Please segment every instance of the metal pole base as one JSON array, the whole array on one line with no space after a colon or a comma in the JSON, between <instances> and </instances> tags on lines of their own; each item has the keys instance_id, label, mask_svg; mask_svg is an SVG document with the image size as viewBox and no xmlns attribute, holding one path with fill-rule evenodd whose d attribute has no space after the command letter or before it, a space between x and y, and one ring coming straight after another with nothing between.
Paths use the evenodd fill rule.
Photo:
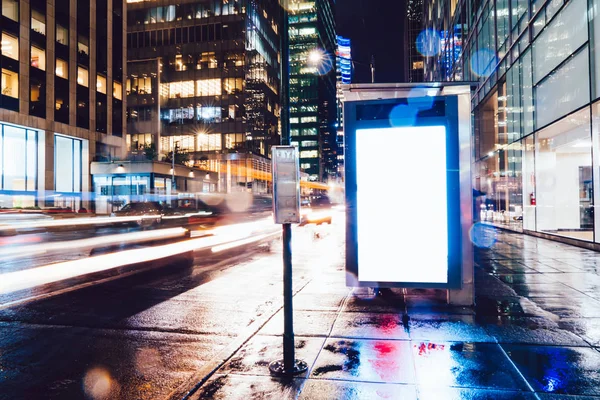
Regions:
<instances>
[{"instance_id":1,"label":"metal pole base","mask_svg":"<svg viewBox=\"0 0 600 400\"><path fill-rule=\"evenodd\" d=\"M284 376L297 375L306 372L308 368L308 366L306 362L302 360L297 360L299 359L294 360L294 365L292 371L286 371L285 368L283 359L274 361L269 364L269 369L272 374L278 376Z\"/></svg>"}]
</instances>

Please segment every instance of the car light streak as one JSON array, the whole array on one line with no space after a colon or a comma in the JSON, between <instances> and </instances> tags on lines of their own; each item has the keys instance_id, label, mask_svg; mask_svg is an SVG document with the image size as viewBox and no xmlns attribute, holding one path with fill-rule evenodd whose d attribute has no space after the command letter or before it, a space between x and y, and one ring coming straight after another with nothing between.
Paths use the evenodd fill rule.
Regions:
<instances>
[{"instance_id":1,"label":"car light streak","mask_svg":"<svg viewBox=\"0 0 600 400\"><path fill-rule=\"evenodd\" d=\"M126 222L138 222L147 219L155 220L162 217L159 213L155 215L112 217L101 217L79 218L70 218L47 221L36 221L20 222L2 225L0 227L0 232L18 229L27 229L44 228L80 226L91 225L111 225Z\"/></svg>"},{"instance_id":2,"label":"car light streak","mask_svg":"<svg viewBox=\"0 0 600 400\"><path fill-rule=\"evenodd\" d=\"M281 234L279 230L273 231L274 227L271 220L268 233L260 232L256 229L250 230L248 224L244 224L226 226L229 229L214 229L212 235L165 245L123 251L75 260L56 263L29 269L12 272L0 275L0 295L24 290L59 281L130 265L153 261L200 250L207 250L230 243L235 247L243 245L242 240L247 239L249 244L271 236ZM243 233L246 237L240 237ZM163 232L160 230L155 233Z\"/></svg>"},{"instance_id":3,"label":"car light streak","mask_svg":"<svg viewBox=\"0 0 600 400\"><path fill-rule=\"evenodd\" d=\"M0 248L0 257L10 256L15 258L27 257L36 254L63 250L67 250L71 251L77 249L104 246L115 244L124 244L139 243L159 239L166 239L184 236L188 230L181 228L171 228L151 231L136 232L103 236L92 238L60 242L43 243L16 247L6 247Z\"/></svg>"},{"instance_id":4,"label":"car light streak","mask_svg":"<svg viewBox=\"0 0 600 400\"><path fill-rule=\"evenodd\" d=\"M211 249L212 252L215 253L227 250L266 239L266 238L271 237L277 236L282 233L278 230L277 232L273 232L266 234L245 239L239 240L229 243L221 245L216 246Z\"/></svg>"}]
</instances>

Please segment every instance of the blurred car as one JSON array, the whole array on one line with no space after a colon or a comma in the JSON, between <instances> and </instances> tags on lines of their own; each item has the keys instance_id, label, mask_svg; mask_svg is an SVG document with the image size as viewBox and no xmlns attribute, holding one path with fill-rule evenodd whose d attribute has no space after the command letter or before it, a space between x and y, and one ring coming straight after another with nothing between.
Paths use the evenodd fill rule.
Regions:
<instances>
[{"instance_id":1,"label":"blurred car","mask_svg":"<svg viewBox=\"0 0 600 400\"><path fill-rule=\"evenodd\" d=\"M301 217L300 226L311 224L319 225L324 223L328 224L332 224L332 204L330 200L327 196L315 196L310 199L310 205L301 207Z\"/></svg>"},{"instance_id":2,"label":"blurred car","mask_svg":"<svg viewBox=\"0 0 600 400\"><path fill-rule=\"evenodd\" d=\"M153 201L148 201L146 202L132 202L125 205L119 210L112 213L111 216L116 217L129 217L136 216L141 218L134 221L129 221L123 223L126 225L136 225L144 228L149 227L157 227L162 221L164 207L159 202Z\"/></svg>"},{"instance_id":3,"label":"blurred car","mask_svg":"<svg viewBox=\"0 0 600 400\"><path fill-rule=\"evenodd\" d=\"M209 206L200 200L192 198L187 199L178 199L176 203L173 207L163 207L163 211L162 224L166 226L175 226L198 227L213 226L222 219L223 215L218 209Z\"/></svg>"}]
</instances>

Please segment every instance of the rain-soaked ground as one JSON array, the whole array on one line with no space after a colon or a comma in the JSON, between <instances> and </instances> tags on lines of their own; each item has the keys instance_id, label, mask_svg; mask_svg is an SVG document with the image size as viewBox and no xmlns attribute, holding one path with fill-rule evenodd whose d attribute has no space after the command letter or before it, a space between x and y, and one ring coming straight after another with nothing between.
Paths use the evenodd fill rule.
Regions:
<instances>
[{"instance_id":1,"label":"rain-soaked ground","mask_svg":"<svg viewBox=\"0 0 600 400\"><path fill-rule=\"evenodd\" d=\"M383 296L373 297L366 289L346 289L343 262L343 219L334 220L333 226L294 229L294 327L297 358L307 361L309 371L292 379L273 378L269 375L268 363L282 357L281 254L277 252L199 264L189 271L160 271L148 276L136 276L22 306L0 310L0 399L75 398L106 399L338 399L558 399L600 399L600 258L596 252L528 236L499 231L478 243L491 247L475 249L477 306L473 309L445 306L442 292L419 290L384 292Z\"/></svg>"},{"instance_id":2,"label":"rain-soaked ground","mask_svg":"<svg viewBox=\"0 0 600 400\"><path fill-rule=\"evenodd\" d=\"M295 315L296 355L310 365L307 372L293 379L274 378L269 375L268 363L281 356L283 323L280 312L229 359L190 397L196 399L264 399L278 398L331 399L512 399L600 398L600 258L596 252L528 236L497 231L489 249L476 248L476 271L477 305L475 309L445 306L442 293L420 290L389 292L375 299L365 290L346 291L340 262L325 268L319 280L310 283L294 297ZM409 316L408 322L401 317L406 311Z\"/></svg>"}]
</instances>

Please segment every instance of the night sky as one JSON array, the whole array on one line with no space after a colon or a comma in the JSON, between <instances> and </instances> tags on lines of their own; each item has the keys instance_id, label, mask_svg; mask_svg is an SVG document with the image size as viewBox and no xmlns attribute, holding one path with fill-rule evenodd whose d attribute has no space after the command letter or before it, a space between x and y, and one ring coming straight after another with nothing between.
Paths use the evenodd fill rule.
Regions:
<instances>
[{"instance_id":1,"label":"night sky","mask_svg":"<svg viewBox=\"0 0 600 400\"><path fill-rule=\"evenodd\" d=\"M406 18L406 11L405 0L336 0L336 10L337 34L352 39L352 57L355 61L366 65L355 64L353 83L371 83L371 73L368 65L372 54L375 58L375 83L405 82L405 45L404 30Z\"/></svg>"}]
</instances>

